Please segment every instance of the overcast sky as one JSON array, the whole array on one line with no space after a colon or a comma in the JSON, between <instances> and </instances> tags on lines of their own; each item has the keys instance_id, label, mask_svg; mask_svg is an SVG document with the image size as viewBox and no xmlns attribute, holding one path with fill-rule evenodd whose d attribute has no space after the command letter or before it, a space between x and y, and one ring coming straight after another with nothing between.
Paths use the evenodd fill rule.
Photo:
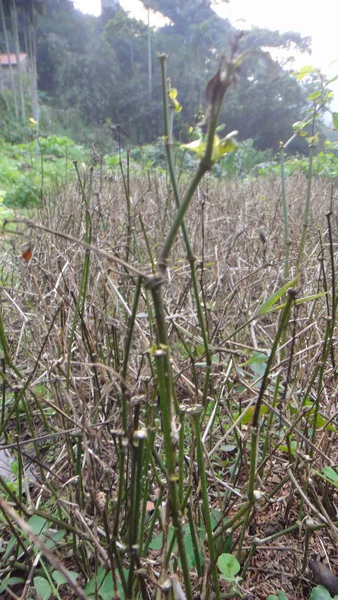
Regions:
<instances>
[{"instance_id":1,"label":"overcast sky","mask_svg":"<svg viewBox=\"0 0 338 600\"><path fill-rule=\"evenodd\" d=\"M229 18L237 28L246 28L255 25L273 30L300 32L303 36L312 36L312 56L305 54L300 57L297 67L310 64L321 69L330 76L336 75L338 71L338 61L330 66L333 61L338 60L338 42L337 33L338 11L338 0L322 0L318 3L312 3L307 0L232 0L228 3L216 0L218 7L217 11L222 17ZM100 0L74 0L77 7L86 12L98 15L100 11ZM138 18L142 18L142 6L140 0L120 0L121 6ZM337 102L338 87L335 86L336 98Z\"/></svg>"}]
</instances>

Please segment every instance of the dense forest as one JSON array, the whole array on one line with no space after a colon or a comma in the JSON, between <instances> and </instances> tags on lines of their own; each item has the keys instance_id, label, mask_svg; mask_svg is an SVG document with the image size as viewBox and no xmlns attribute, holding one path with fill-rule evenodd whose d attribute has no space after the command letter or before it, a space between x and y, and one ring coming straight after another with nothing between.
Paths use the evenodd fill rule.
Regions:
<instances>
[{"instance_id":1,"label":"dense forest","mask_svg":"<svg viewBox=\"0 0 338 600\"><path fill-rule=\"evenodd\" d=\"M241 52L248 51L248 55L225 102L222 117L228 130L239 130L239 140L251 138L257 149L278 148L279 142L287 140L292 134L292 124L299 120L306 103L307 92L292 75L289 69L271 58L269 50L288 50L290 58L295 51L308 52L310 48L310 39L291 32L282 34L260 29L240 32L233 27L229 20L220 18L214 11L210 0L150 0L144 3L148 11L157 10L166 17L164 26L156 29L133 18L120 7L105 9L100 17L85 15L74 9L71 0L1 0L0 52L27 52L30 59L30 95L33 106L26 114L31 115L49 130L59 128L77 140L84 140L86 134L102 128L114 134L118 124L127 144L153 143L162 134L162 120L160 70L157 54L163 52L169 55L168 68L172 86L177 87L182 110L175 128L177 136L183 138L203 110L205 86L222 53L229 54L231 45L237 40ZM14 108L2 92L2 120ZM19 116L26 117L24 102L16 98L14 105ZM293 145L293 151L307 151L307 145L300 137ZM37 100L38 96L40 107L38 116Z\"/></svg>"}]
</instances>

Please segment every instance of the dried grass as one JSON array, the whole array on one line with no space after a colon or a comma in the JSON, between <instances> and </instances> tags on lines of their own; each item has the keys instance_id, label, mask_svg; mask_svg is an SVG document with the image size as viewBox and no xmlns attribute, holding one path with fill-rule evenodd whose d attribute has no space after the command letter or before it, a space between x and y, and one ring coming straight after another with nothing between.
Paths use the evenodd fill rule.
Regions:
<instances>
[{"instance_id":1,"label":"dried grass","mask_svg":"<svg viewBox=\"0 0 338 600\"><path fill-rule=\"evenodd\" d=\"M2 438L3 445L20 449L22 462L33 461L35 477L26 496L22 493L20 502L49 514L49 505L60 520L77 528L77 551L66 551L67 560L88 576L88 564L104 562L107 543L96 503L97 493L103 490L108 497L109 523L115 524L114 506L119 480L119 459L123 437L121 430L121 394L128 393L130 438L137 427L148 426L155 431L155 450L160 457L163 441L157 419L157 391L149 348L156 342L146 289L141 293L126 382L120 377L132 306L136 276L91 251L89 281L84 310L76 320L71 349L69 345L86 249L47 231L19 226L20 235L6 234L1 239L3 252L0 264L2 315L11 363L2 360L3 384L2 424L6 424ZM250 321L259 305L282 286L285 251L280 182L276 179L259 178L243 182L220 182L210 176L203 182L185 219L196 260L207 323L215 360L209 393L210 406L204 428L217 401L216 421L211 421L203 442L210 455L210 503L230 518L242 501L222 488L224 481L244 499L247 479L250 423L233 426L234 421L257 397L260 378L246 363L257 351L269 353L278 325L278 312ZM300 522L307 516L320 524L326 495L336 512L334 488L326 484L321 492L310 469L337 464L336 432L323 427L317 431L312 464L305 460L312 447L303 440L311 436L309 417L304 414L294 426L293 438L299 445L293 460L293 474L316 506L315 514L290 480L266 502L258 503L254 520L246 533L245 546L248 550L255 538L265 538L298 521L300 529L258 547L240 589L251 598L262 598L283 588L290 600L308 596L308 587L301 574L305 531ZM262 422L261 446L269 435L260 488L267 495L283 478L290 460L286 452L276 451L276 441L295 420L305 390L321 357L327 319L325 297L294 307L283 356L280 351L270 377L272 386L266 394L267 404L273 404L273 384L277 377L288 386L284 401L276 405L271 431L266 431L266 421ZM180 405L186 409L199 402L204 376L202 344L194 300L190 290L190 271L180 237L173 248L164 293L177 394ZM145 272L151 272L151 264L141 224L141 218L155 259L173 216L174 203L164 175L135 173L131 180L132 222L129 263ZM104 176L90 172L84 175L85 190L90 202L93 246L124 259L127 251L127 219L123 183L119 175ZM297 293L300 298L323 290L323 268L329 291L332 285L326 213L337 196L336 184L317 179L312 190L311 219ZM85 230L84 207L79 186L74 184L48 199L36 219L46 227L83 239ZM301 233L306 185L305 177L296 174L287 180L291 236L291 277L295 271L297 249ZM336 398L335 338L324 372L322 388L318 393L316 375L309 396L320 393L320 413L338 428ZM337 529L329 524L311 535L309 554L329 555L338 570ZM186 474L192 486L191 500L198 502L193 512L198 521L199 482L192 460ZM231 474L233 451L223 444L235 445L241 443L241 463L234 478ZM118 539L122 539L128 527L127 502L120 507ZM150 465L150 499L156 501L155 464ZM331 215L335 260L337 249L337 214ZM27 264L21 255L29 243L33 250L33 259ZM194 459L190 433L185 440L187 457ZM95 534L101 554L86 530L88 526ZM329 521L337 522L337 514L330 512ZM126 473L126 494L129 488L128 465Z\"/></svg>"}]
</instances>

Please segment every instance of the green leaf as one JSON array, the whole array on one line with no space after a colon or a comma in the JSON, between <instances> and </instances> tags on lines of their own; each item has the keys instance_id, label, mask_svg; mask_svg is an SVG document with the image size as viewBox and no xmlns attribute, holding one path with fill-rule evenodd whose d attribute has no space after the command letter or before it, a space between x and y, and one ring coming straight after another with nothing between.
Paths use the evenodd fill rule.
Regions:
<instances>
[{"instance_id":1,"label":"green leaf","mask_svg":"<svg viewBox=\"0 0 338 600\"><path fill-rule=\"evenodd\" d=\"M101 566L100 566L97 571L96 575L92 577L86 586L84 590L84 593L88 596L94 595L96 590L99 589L102 582L106 574L106 570Z\"/></svg>"},{"instance_id":2,"label":"green leaf","mask_svg":"<svg viewBox=\"0 0 338 600\"><path fill-rule=\"evenodd\" d=\"M48 600L52 593L52 589L48 581L44 578L40 576L36 576L33 580L36 592L40 600Z\"/></svg>"},{"instance_id":3,"label":"green leaf","mask_svg":"<svg viewBox=\"0 0 338 600\"><path fill-rule=\"evenodd\" d=\"M305 65L307 66L302 67L299 71L294 73L294 75L299 81L311 74L315 74L317 71L317 69L310 65Z\"/></svg>"},{"instance_id":4,"label":"green leaf","mask_svg":"<svg viewBox=\"0 0 338 600\"><path fill-rule=\"evenodd\" d=\"M168 94L172 104L176 112L181 112L182 108L182 107L178 101L177 98L178 93L176 88L172 88L168 90Z\"/></svg>"},{"instance_id":5,"label":"green leaf","mask_svg":"<svg viewBox=\"0 0 338 600\"><path fill-rule=\"evenodd\" d=\"M249 366L256 377L264 376L263 375L266 369L266 365L268 358L267 354L264 354L260 352L254 352L252 356L249 360L244 363L241 363L240 367Z\"/></svg>"},{"instance_id":6,"label":"green leaf","mask_svg":"<svg viewBox=\"0 0 338 600\"><path fill-rule=\"evenodd\" d=\"M59 571L55 571L52 573L52 577L58 586L67 583L67 580L63 574L62 575ZM68 571L68 574L70 578L74 581L78 578L78 573L73 571Z\"/></svg>"},{"instance_id":7,"label":"green leaf","mask_svg":"<svg viewBox=\"0 0 338 600\"><path fill-rule=\"evenodd\" d=\"M233 544L233 540L232 536L230 536L226 538L225 539L222 546L222 553L227 553L230 551Z\"/></svg>"},{"instance_id":8,"label":"green leaf","mask_svg":"<svg viewBox=\"0 0 338 600\"><path fill-rule=\"evenodd\" d=\"M5 591L7 587L10 587L15 585L20 584L25 582L25 580L19 577L11 577L9 573L1 582L0 585L0 593L1 595Z\"/></svg>"},{"instance_id":9,"label":"green leaf","mask_svg":"<svg viewBox=\"0 0 338 600\"><path fill-rule=\"evenodd\" d=\"M324 418L321 414L317 414L315 425L316 429L319 429L325 427L328 431L332 431L336 433L337 433L337 430L332 424L328 423L328 422L327 418ZM311 417L314 413L314 409L310 411L310 412Z\"/></svg>"},{"instance_id":10,"label":"green leaf","mask_svg":"<svg viewBox=\"0 0 338 600\"><path fill-rule=\"evenodd\" d=\"M334 129L338 129L338 114L337 112L333 112L335 113L332 113L333 125Z\"/></svg>"},{"instance_id":11,"label":"green leaf","mask_svg":"<svg viewBox=\"0 0 338 600\"><path fill-rule=\"evenodd\" d=\"M292 125L294 131L298 131L302 129L303 129L304 125L304 122L300 121L298 121L294 123L293 126Z\"/></svg>"},{"instance_id":12,"label":"green leaf","mask_svg":"<svg viewBox=\"0 0 338 600\"><path fill-rule=\"evenodd\" d=\"M292 455L294 455L297 449L297 442L295 441L291 441L290 444L290 450ZM279 444L275 446L279 451L288 452L289 450L287 445Z\"/></svg>"},{"instance_id":13,"label":"green leaf","mask_svg":"<svg viewBox=\"0 0 338 600\"><path fill-rule=\"evenodd\" d=\"M28 523L31 529L35 535L39 536L43 533L46 534L46 530L48 527L48 521L42 517L41 517L37 515L33 515L29 520ZM45 538L45 535L41 536Z\"/></svg>"},{"instance_id":14,"label":"green leaf","mask_svg":"<svg viewBox=\"0 0 338 600\"><path fill-rule=\"evenodd\" d=\"M277 301L285 294L286 294L287 290L293 286L296 280L292 280L286 283L283 287L278 290L258 307L255 312L255 316L262 316L268 313Z\"/></svg>"},{"instance_id":15,"label":"green leaf","mask_svg":"<svg viewBox=\"0 0 338 600\"><path fill-rule=\"evenodd\" d=\"M238 145L235 139L235 138L238 134L238 131L232 131L231 133L227 134L227 136L221 140L218 148L216 157L215 158L215 163L223 154L235 151L238 149ZM214 154L214 149L213 151L213 156ZM214 160L213 157L212 160Z\"/></svg>"},{"instance_id":16,"label":"green leaf","mask_svg":"<svg viewBox=\"0 0 338 600\"><path fill-rule=\"evenodd\" d=\"M222 517L222 512L215 508L211 510L210 518L211 524L213 530L220 521ZM222 522L224 523L227 522L228 519L224 518L226 519Z\"/></svg>"},{"instance_id":17,"label":"green leaf","mask_svg":"<svg viewBox=\"0 0 338 600\"><path fill-rule=\"evenodd\" d=\"M150 549L159 550L162 548L163 540L163 534L161 531L152 541L149 546ZM172 526L169 527L168 536L168 540L170 544L172 537L174 534L174 530Z\"/></svg>"},{"instance_id":18,"label":"green leaf","mask_svg":"<svg viewBox=\"0 0 338 600\"><path fill-rule=\"evenodd\" d=\"M216 163L222 155L237 150L238 147L236 141L234 139L238 132L237 131L233 131L226 136L221 140L217 134L214 135L213 142L212 154L211 159L212 163ZM182 144L180 147L196 153L199 159L201 159L204 157L207 145L207 142L200 136L199 138L187 144Z\"/></svg>"},{"instance_id":19,"label":"green leaf","mask_svg":"<svg viewBox=\"0 0 338 600\"><path fill-rule=\"evenodd\" d=\"M323 297L326 296L327 292L320 292L320 293L307 296L306 297L298 298L295 300L295 304L298 305L307 302L315 300ZM279 310L283 309L286 305L286 303L283 303L275 307L273 307L267 312L270 313Z\"/></svg>"},{"instance_id":20,"label":"green leaf","mask_svg":"<svg viewBox=\"0 0 338 600\"><path fill-rule=\"evenodd\" d=\"M221 571L222 577L228 581L234 581L236 577L237 572L238 573L240 569L240 565L237 559L231 554L224 553L219 557L217 562L219 570Z\"/></svg>"},{"instance_id":21,"label":"green leaf","mask_svg":"<svg viewBox=\"0 0 338 600\"><path fill-rule=\"evenodd\" d=\"M216 129L216 133L218 133L224 130L226 125L224 124L226 123L223 123L219 125Z\"/></svg>"},{"instance_id":22,"label":"green leaf","mask_svg":"<svg viewBox=\"0 0 338 600\"><path fill-rule=\"evenodd\" d=\"M324 586L319 585L312 589L310 600L331 600L331 595L328 591Z\"/></svg>"},{"instance_id":23,"label":"green leaf","mask_svg":"<svg viewBox=\"0 0 338 600\"><path fill-rule=\"evenodd\" d=\"M180 147L184 149L186 149L192 152L196 153L199 159L202 159L205 153L206 145L206 144L202 137L199 138L191 142L186 144L182 144Z\"/></svg>"},{"instance_id":24,"label":"green leaf","mask_svg":"<svg viewBox=\"0 0 338 600\"><path fill-rule=\"evenodd\" d=\"M338 80L338 75L335 76L329 80L328 80L326 85L329 85L334 82Z\"/></svg>"},{"instance_id":25,"label":"green leaf","mask_svg":"<svg viewBox=\"0 0 338 600\"><path fill-rule=\"evenodd\" d=\"M99 590L99 596L104 600L111 600L114 596L114 589L112 575L111 571L110 570L102 583L102 584Z\"/></svg>"},{"instance_id":26,"label":"green leaf","mask_svg":"<svg viewBox=\"0 0 338 600\"><path fill-rule=\"evenodd\" d=\"M241 420L241 425L245 425L252 422L253 415L255 410L255 406L251 406L245 413L242 419ZM262 416L268 412L268 408L264 405L262 405L260 411L260 415Z\"/></svg>"},{"instance_id":27,"label":"green leaf","mask_svg":"<svg viewBox=\"0 0 338 600\"><path fill-rule=\"evenodd\" d=\"M288 600L286 595L284 591L280 590L277 593L277 595L273 594L270 594L267 598L266 600Z\"/></svg>"},{"instance_id":28,"label":"green leaf","mask_svg":"<svg viewBox=\"0 0 338 600\"><path fill-rule=\"evenodd\" d=\"M330 466L327 466L323 467L322 471L326 477L336 484L338 485L338 475L335 470L331 467Z\"/></svg>"},{"instance_id":29,"label":"green leaf","mask_svg":"<svg viewBox=\"0 0 338 600\"><path fill-rule=\"evenodd\" d=\"M53 548L64 538L66 534L66 530L58 530L50 537L52 538L45 540L45 544L48 549L52 549Z\"/></svg>"},{"instance_id":30,"label":"green leaf","mask_svg":"<svg viewBox=\"0 0 338 600\"><path fill-rule=\"evenodd\" d=\"M184 535L184 540L188 561L190 567L196 567L196 559L194 551L190 529L188 524L183 527ZM163 533L161 532L153 539L149 547L154 550L159 550L162 548L163 540ZM168 539L170 545L172 538L174 534L174 530L172 526L169 526ZM199 528L198 531L198 536L200 540L205 539L205 533L203 529ZM198 548L198 553L200 558L200 562L203 563L203 556Z\"/></svg>"},{"instance_id":31,"label":"green leaf","mask_svg":"<svg viewBox=\"0 0 338 600\"><path fill-rule=\"evenodd\" d=\"M189 567L196 567L196 558L193 545L192 538L190 531L185 533L184 540L184 544L187 556L188 563ZM200 564L203 564L204 560L203 561L203 556L199 547L197 549ZM198 533L198 538L201 539L201 534L202 532L199 528Z\"/></svg>"},{"instance_id":32,"label":"green leaf","mask_svg":"<svg viewBox=\"0 0 338 600\"><path fill-rule=\"evenodd\" d=\"M196 347L196 351L198 358L201 358L205 353L205 348L203 344L197 344Z\"/></svg>"},{"instance_id":33,"label":"green leaf","mask_svg":"<svg viewBox=\"0 0 338 600\"><path fill-rule=\"evenodd\" d=\"M308 101L312 101L317 99L321 97L322 92L319 90L314 92L313 92L308 95L307 99Z\"/></svg>"},{"instance_id":34,"label":"green leaf","mask_svg":"<svg viewBox=\"0 0 338 600\"><path fill-rule=\"evenodd\" d=\"M2 560L7 559L7 558L10 554L12 550L16 545L17 544L17 540L15 536L12 536L9 541L8 546L7 544L6 550L2 558ZM25 539L23 542L26 547L28 544L28 543Z\"/></svg>"}]
</instances>

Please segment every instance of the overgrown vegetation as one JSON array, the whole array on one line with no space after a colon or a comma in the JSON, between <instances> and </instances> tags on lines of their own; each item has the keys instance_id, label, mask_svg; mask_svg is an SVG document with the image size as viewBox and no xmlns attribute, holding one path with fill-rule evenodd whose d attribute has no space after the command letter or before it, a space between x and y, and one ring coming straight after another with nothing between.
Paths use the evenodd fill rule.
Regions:
<instances>
[{"instance_id":1,"label":"overgrown vegetation","mask_svg":"<svg viewBox=\"0 0 338 600\"><path fill-rule=\"evenodd\" d=\"M88 157L88 151L81 147L65 136L51 136L43 137L34 135L35 126L32 122L30 134L34 136L31 142L17 144L7 143L0 139L0 199L7 207L24 208L30 208L41 205L43 190L60 185L64 185L70 175L74 173L73 161L85 162Z\"/></svg>"},{"instance_id":2,"label":"overgrown vegetation","mask_svg":"<svg viewBox=\"0 0 338 600\"><path fill-rule=\"evenodd\" d=\"M0 327L2 396L0 424L1 448L9 473L0 475L2 547L0 593L30 598L139 598L248 597L291 599L309 596L308 560L318 585L310 597L317 600L336 588L315 558L324 554L333 558L337 532L337 516L334 501L338 477L336 470L336 289L335 178L315 177L315 158L310 151L307 173L297 172L286 178L283 156L279 175L255 164L251 142L241 147L250 177L242 179L239 167L226 179L216 176L220 159L235 163L235 136L216 131L223 101L245 56L221 59L219 70L207 85L206 133L195 131L193 141L179 149L175 168L172 115L180 108L176 94L168 84L165 54L160 57L163 90L165 167L153 169L152 158L141 153L139 167L131 165L129 153L101 162L92 150L92 166L83 171L75 159L75 179L42 196L36 220L17 219L15 235L5 226L2 238ZM297 138L310 125L315 129L319 110L327 101L317 95L307 116L293 128ZM55 156L59 138L31 141L31 153L38 147ZM189 149L196 153L188 169L179 170ZM265 169L265 177L256 176L254 169ZM311 148L317 141L313 130L309 140Z\"/></svg>"}]
</instances>

